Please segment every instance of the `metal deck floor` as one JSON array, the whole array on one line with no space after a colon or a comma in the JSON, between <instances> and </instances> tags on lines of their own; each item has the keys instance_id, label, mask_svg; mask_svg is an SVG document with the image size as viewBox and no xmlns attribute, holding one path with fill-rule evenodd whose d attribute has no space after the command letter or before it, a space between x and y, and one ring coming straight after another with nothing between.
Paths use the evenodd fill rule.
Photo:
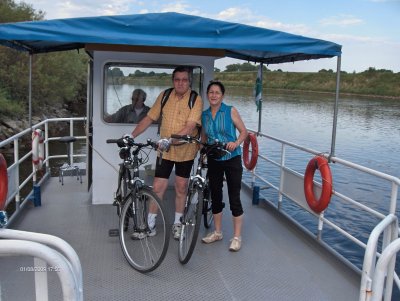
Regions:
<instances>
[{"instance_id":1,"label":"metal deck floor","mask_svg":"<svg viewBox=\"0 0 400 301\"><path fill-rule=\"evenodd\" d=\"M245 212L242 239L242 248L238 253L228 252L229 242L232 235L231 215L229 209L225 209L223 222L224 240L209 245L201 244L200 238L206 234L206 229L202 226L198 243L189 264L181 265L177 257L177 242L171 238L168 254L159 268L149 274L141 274L130 267L126 261L120 248L118 237L108 237L108 230L117 227L117 217L115 208L111 205L91 205L85 182L81 185L75 178L66 177L64 186L59 185L57 178L52 178L42 189L42 207L27 206L28 212L22 221L16 221L11 228L15 229L45 233L58 236L67 241L75 250L80 258L83 271L83 284L84 300L181 300L308 300L358 300L360 278L356 273L348 268L320 246L287 223L271 209L252 205L249 197L243 190L242 197ZM10 257L0 257L0 300L35 300L33 272L20 272L20 266L33 266L32 258ZM61 300L61 290L55 272L49 272L49 300ZM173 204L173 196L170 190L165 200Z\"/></svg>"}]
</instances>

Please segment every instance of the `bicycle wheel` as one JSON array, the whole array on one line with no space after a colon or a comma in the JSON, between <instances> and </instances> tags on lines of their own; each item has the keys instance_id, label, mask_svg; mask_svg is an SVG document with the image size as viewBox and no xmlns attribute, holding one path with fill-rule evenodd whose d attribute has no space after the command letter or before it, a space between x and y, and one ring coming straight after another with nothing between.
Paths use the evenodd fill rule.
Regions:
<instances>
[{"instance_id":1,"label":"bicycle wheel","mask_svg":"<svg viewBox=\"0 0 400 301\"><path fill-rule=\"evenodd\" d=\"M190 189L187 197L188 199L184 214L182 218L182 228L180 237L179 242L179 260L182 264L186 264L190 259L194 250L199 232L201 220L203 203L203 191L198 188Z\"/></svg>"},{"instance_id":2,"label":"bicycle wheel","mask_svg":"<svg viewBox=\"0 0 400 301\"><path fill-rule=\"evenodd\" d=\"M167 231L166 217L163 205L157 195L149 187L142 187L137 194L131 192L126 201L122 209L119 225L120 235L120 241L123 253L128 262L132 267L140 272L144 273L152 271L158 267L166 256L169 242L169 231ZM150 204L157 208L157 214L155 230L150 230L147 222ZM127 217L134 220L125 231L125 220ZM134 239L131 237L135 233Z\"/></svg>"},{"instance_id":3,"label":"bicycle wheel","mask_svg":"<svg viewBox=\"0 0 400 301\"><path fill-rule=\"evenodd\" d=\"M212 206L211 199L211 194L209 188L209 181L207 177L206 181L205 190L204 188L203 208L203 221L205 228L209 229L211 225L213 220Z\"/></svg>"}]
</instances>

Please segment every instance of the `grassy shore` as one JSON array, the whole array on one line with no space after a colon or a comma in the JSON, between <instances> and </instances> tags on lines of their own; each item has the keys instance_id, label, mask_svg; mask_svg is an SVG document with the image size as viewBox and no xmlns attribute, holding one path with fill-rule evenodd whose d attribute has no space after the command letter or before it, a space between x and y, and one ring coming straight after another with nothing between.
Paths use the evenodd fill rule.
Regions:
<instances>
[{"instance_id":1,"label":"grassy shore","mask_svg":"<svg viewBox=\"0 0 400 301\"><path fill-rule=\"evenodd\" d=\"M352 74L348 73L340 73L340 94L346 94L363 95L368 96L394 98L400 98L400 73L396 73L376 71L366 72ZM334 93L336 88L336 74L332 72L307 73L293 72L267 71L263 76L263 89L297 90L300 91ZM247 72L223 72L215 73L215 79L221 80L225 84L229 86L253 87L256 79L256 72L251 71Z\"/></svg>"},{"instance_id":2,"label":"grassy shore","mask_svg":"<svg viewBox=\"0 0 400 301\"><path fill-rule=\"evenodd\" d=\"M385 70L381 71L372 69L359 73L348 73L342 72L340 75L340 92L341 94L400 99L400 73L395 73ZM309 92L334 93L336 89L336 73L329 71L321 71L317 73L305 72L294 72L268 71L263 73L263 89L267 91L271 89L276 90ZM257 73L256 71L245 71L229 72L225 71L214 73L214 79L222 81L226 86L246 88L253 88L255 84ZM138 81L142 83L161 85L160 84L171 85L170 75L157 75L142 77L136 76L121 78L121 83L129 83L133 84Z\"/></svg>"}]
</instances>

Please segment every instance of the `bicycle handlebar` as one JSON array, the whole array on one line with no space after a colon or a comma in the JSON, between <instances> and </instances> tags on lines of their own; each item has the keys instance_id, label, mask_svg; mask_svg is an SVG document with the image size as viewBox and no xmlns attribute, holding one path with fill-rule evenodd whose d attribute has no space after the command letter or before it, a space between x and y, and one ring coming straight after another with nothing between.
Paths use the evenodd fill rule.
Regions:
<instances>
[{"instance_id":1,"label":"bicycle handlebar","mask_svg":"<svg viewBox=\"0 0 400 301\"><path fill-rule=\"evenodd\" d=\"M148 139L146 143L139 143L135 142L133 138L127 136L125 137L124 137L116 139L108 139L107 138L106 143L110 144L112 143L116 144L120 147L126 147L126 146L130 147L135 146L141 148L149 146L157 150L158 146L157 142L153 141L150 139Z\"/></svg>"},{"instance_id":2,"label":"bicycle handlebar","mask_svg":"<svg viewBox=\"0 0 400 301\"><path fill-rule=\"evenodd\" d=\"M171 135L172 140L173 139L177 139L182 141L185 143L196 143L201 145L204 146L205 152L206 154L214 150L217 150L222 152L225 154L230 154L231 152L227 150L226 149L226 143L223 143L217 140L214 141L214 143L210 143L203 142L198 138L188 135L178 135L175 134Z\"/></svg>"}]
</instances>

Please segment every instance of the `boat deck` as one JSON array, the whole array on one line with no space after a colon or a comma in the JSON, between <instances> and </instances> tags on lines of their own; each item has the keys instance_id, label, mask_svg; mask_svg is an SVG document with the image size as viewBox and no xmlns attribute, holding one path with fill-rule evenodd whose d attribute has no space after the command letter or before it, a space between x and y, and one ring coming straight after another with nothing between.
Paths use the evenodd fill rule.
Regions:
<instances>
[{"instance_id":1,"label":"boat deck","mask_svg":"<svg viewBox=\"0 0 400 301\"><path fill-rule=\"evenodd\" d=\"M235 253L228 251L232 230L230 211L226 209L223 220L224 240L209 245L201 244L200 239L208 231L202 226L198 243L191 259L186 265L181 265L178 260L177 249L178 242L171 239L167 256L159 268L149 274L142 274L131 268L122 254L118 237L109 237L108 230L117 227L116 209L111 205L91 205L90 195L86 190L86 183L81 184L72 177L66 177L64 186L59 185L58 178L50 178L48 183L42 187L42 207L36 207L29 204L24 218L14 223L11 228L55 235L67 241L76 251L81 261L83 272L83 288L84 300L159 300L264 300L319 300L358 300L360 276L327 251L312 239L294 227L273 208L261 205L257 206L251 204L251 199L244 188L241 193L245 212L242 239L242 249ZM0 300L35 300L33 272L20 272L20 266L33 266L33 259L25 257L0 257ZM54 272L49 272L49 300L61 300L62 296L59 281ZM166 198L169 203L173 204L173 192L169 190Z\"/></svg>"}]
</instances>

